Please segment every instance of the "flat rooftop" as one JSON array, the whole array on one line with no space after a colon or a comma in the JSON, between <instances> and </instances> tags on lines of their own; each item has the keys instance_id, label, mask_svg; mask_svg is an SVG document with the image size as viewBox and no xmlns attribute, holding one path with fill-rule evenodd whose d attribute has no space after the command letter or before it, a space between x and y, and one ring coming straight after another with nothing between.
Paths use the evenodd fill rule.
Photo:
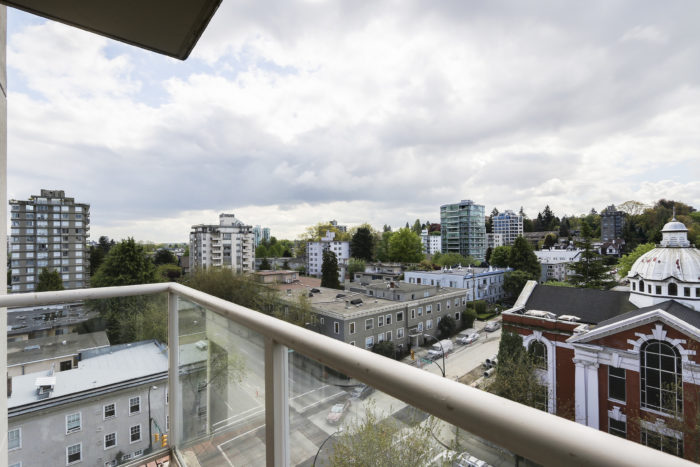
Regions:
<instances>
[{"instance_id":1,"label":"flat rooftop","mask_svg":"<svg viewBox=\"0 0 700 467\"><path fill-rule=\"evenodd\" d=\"M98 315L93 312L87 312L81 303L66 304L36 307L28 307L8 309L7 316L7 332L9 336L50 329L80 323Z\"/></svg>"},{"instance_id":2,"label":"flat rooftop","mask_svg":"<svg viewBox=\"0 0 700 467\"><path fill-rule=\"evenodd\" d=\"M105 331L82 334L72 333L13 342L8 342L7 347L8 354L7 359L8 367L66 356L76 355L83 350L106 347L110 344Z\"/></svg>"},{"instance_id":3,"label":"flat rooftop","mask_svg":"<svg viewBox=\"0 0 700 467\"><path fill-rule=\"evenodd\" d=\"M460 267L455 268L427 271L406 271L405 274L438 275L451 275L457 277L471 277L471 275L477 275L500 274L508 271L508 269L502 268Z\"/></svg>"}]
</instances>

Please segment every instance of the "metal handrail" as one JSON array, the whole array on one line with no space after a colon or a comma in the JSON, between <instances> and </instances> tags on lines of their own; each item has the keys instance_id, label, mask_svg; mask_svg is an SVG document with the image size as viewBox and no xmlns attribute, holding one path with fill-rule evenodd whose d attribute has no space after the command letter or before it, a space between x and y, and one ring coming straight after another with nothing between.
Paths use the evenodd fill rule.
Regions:
<instances>
[{"instance_id":1,"label":"metal handrail","mask_svg":"<svg viewBox=\"0 0 700 467\"><path fill-rule=\"evenodd\" d=\"M54 304L73 300L109 298L169 292L205 307L274 341L290 348L361 381L385 393L517 454L544 465L591 466L613 465L617 466L662 465L668 466L695 465L688 461L562 418L514 402L370 352L190 288L179 283L154 284L35 293L0 296L0 307Z\"/></svg>"}]
</instances>

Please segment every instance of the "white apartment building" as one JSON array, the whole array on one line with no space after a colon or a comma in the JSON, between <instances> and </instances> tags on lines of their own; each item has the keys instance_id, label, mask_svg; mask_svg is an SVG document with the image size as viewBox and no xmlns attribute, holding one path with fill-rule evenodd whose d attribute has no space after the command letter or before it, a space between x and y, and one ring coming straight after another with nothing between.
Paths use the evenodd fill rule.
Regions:
<instances>
[{"instance_id":1,"label":"white apartment building","mask_svg":"<svg viewBox=\"0 0 700 467\"><path fill-rule=\"evenodd\" d=\"M224 267L232 269L237 272L253 272L255 256L254 237L251 225L246 225L235 217L235 215L222 213L219 217L219 225L194 225L190 234L190 270L209 267Z\"/></svg>"},{"instance_id":2,"label":"white apartment building","mask_svg":"<svg viewBox=\"0 0 700 467\"><path fill-rule=\"evenodd\" d=\"M503 235L503 245L508 246L513 245L517 237L523 235L523 216L510 210L506 210L493 217L493 233Z\"/></svg>"},{"instance_id":3,"label":"white apartment building","mask_svg":"<svg viewBox=\"0 0 700 467\"><path fill-rule=\"evenodd\" d=\"M438 271L404 271L404 283L426 285L454 289L466 289L466 297L467 301L478 300L484 300L491 303L504 299L506 295L503 287L505 273L513 269L467 267L460 266L456 268L444 268Z\"/></svg>"},{"instance_id":4,"label":"white apartment building","mask_svg":"<svg viewBox=\"0 0 700 467\"><path fill-rule=\"evenodd\" d=\"M544 250L534 251L541 265L541 276L539 282L543 283L549 280L560 281L567 281L569 272L569 264L580 261L580 257L582 250L578 249L548 249Z\"/></svg>"},{"instance_id":5,"label":"white apartment building","mask_svg":"<svg viewBox=\"0 0 700 467\"><path fill-rule=\"evenodd\" d=\"M423 246L424 251L427 255L431 255L442 252L442 240L440 234L434 235L430 235L427 229L423 229L421 233L421 238Z\"/></svg>"},{"instance_id":6,"label":"white apartment building","mask_svg":"<svg viewBox=\"0 0 700 467\"><path fill-rule=\"evenodd\" d=\"M499 233L487 233L487 248L491 248L492 249L500 246L504 246L503 234Z\"/></svg>"},{"instance_id":7,"label":"white apartment building","mask_svg":"<svg viewBox=\"0 0 700 467\"><path fill-rule=\"evenodd\" d=\"M335 253L338 261L339 279L342 283L344 279L348 261L350 257L349 241L335 241L335 232L328 231L324 237L319 241L307 242L307 249L306 253L307 263L307 275L319 277L322 271L323 253L326 249Z\"/></svg>"},{"instance_id":8,"label":"white apartment building","mask_svg":"<svg viewBox=\"0 0 700 467\"><path fill-rule=\"evenodd\" d=\"M11 214L11 241L9 247L11 258L11 281L13 293L30 292L35 290L43 268L59 272L65 289L76 289L88 286L89 278L89 261L87 247L87 239L89 235L89 204L76 203L74 199L66 197L63 190L42 190L40 195L32 195L29 200L10 200Z\"/></svg>"}]
</instances>

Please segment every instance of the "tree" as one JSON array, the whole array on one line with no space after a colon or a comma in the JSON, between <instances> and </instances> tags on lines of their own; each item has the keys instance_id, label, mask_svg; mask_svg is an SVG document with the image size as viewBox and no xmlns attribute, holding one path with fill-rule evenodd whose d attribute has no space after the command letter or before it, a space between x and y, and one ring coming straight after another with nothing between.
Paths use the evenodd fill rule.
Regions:
<instances>
[{"instance_id":1,"label":"tree","mask_svg":"<svg viewBox=\"0 0 700 467\"><path fill-rule=\"evenodd\" d=\"M160 249L156 251L156 252L153 258L153 263L157 266L165 264L178 264L178 259L173 253L166 249Z\"/></svg>"},{"instance_id":2,"label":"tree","mask_svg":"<svg viewBox=\"0 0 700 467\"><path fill-rule=\"evenodd\" d=\"M273 316L301 327L307 328L316 323L316 314L313 310L311 302L306 293L298 294L295 302L292 303L286 302L281 306L276 306Z\"/></svg>"},{"instance_id":3,"label":"tree","mask_svg":"<svg viewBox=\"0 0 700 467\"><path fill-rule=\"evenodd\" d=\"M570 267L571 273L568 279L570 283L578 287L607 289L613 286L614 282L610 267L603 262L601 256L593 249L591 241L591 230L587 223L584 223L582 230L583 241L578 244L583 250L578 262L571 263Z\"/></svg>"},{"instance_id":4,"label":"tree","mask_svg":"<svg viewBox=\"0 0 700 467\"><path fill-rule=\"evenodd\" d=\"M371 261L373 257L373 253L374 241L372 233L368 227L361 227L357 229L350 242L350 252L352 257L362 260Z\"/></svg>"},{"instance_id":5,"label":"tree","mask_svg":"<svg viewBox=\"0 0 700 467\"><path fill-rule=\"evenodd\" d=\"M477 314L475 309L467 307L462 313L461 317L462 319L462 323L464 328L469 328L473 327L473 324L477 317Z\"/></svg>"},{"instance_id":6,"label":"tree","mask_svg":"<svg viewBox=\"0 0 700 467\"><path fill-rule=\"evenodd\" d=\"M172 282L176 281L181 278L182 274L182 268L176 264L162 264L156 268L156 273L157 277L159 277L161 281Z\"/></svg>"},{"instance_id":7,"label":"tree","mask_svg":"<svg viewBox=\"0 0 700 467\"><path fill-rule=\"evenodd\" d=\"M418 263L424 258L422 242L419 235L407 228L403 228L392 235L389 241L389 258L393 261L409 263Z\"/></svg>"},{"instance_id":8,"label":"tree","mask_svg":"<svg viewBox=\"0 0 700 467\"><path fill-rule=\"evenodd\" d=\"M348 262L348 266L347 270L350 280L353 281L355 273L360 272L364 272L365 270L366 264L364 260L354 258L350 258Z\"/></svg>"},{"instance_id":9,"label":"tree","mask_svg":"<svg viewBox=\"0 0 700 467\"><path fill-rule=\"evenodd\" d=\"M446 339L452 336L456 332L457 326L456 322L451 315L444 315L437 325L440 340L441 339Z\"/></svg>"},{"instance_id":10,"label":"tree","mask_svg":"<svg viewBox=\"0 0 700 467\"><path fill-rule=\"evenodd\" d=\"M99 237L97 245L91 245L88 252L89 258L90 275L93 276L96 272L111 248L115 244L114 240L111 240L106 236Z\"/></svg>"},{"instance_id":11,"label":"tree","mask_svg":"<svg viewBox=\"0 0 700 467\"><path fill-rule=\"evenodd\" d=\"M633 265L639 257L655 248L655 244L651 243L646 243L638 246L631 252L623 256L619 259L618 266L618 273L620 277L626 277Z\"/></svg>"},{"instance_id":12,"label":"tree","mask_svg":"<svg viewBox=\"0 0 700 467\"><path fill-rule=\"evenodd\" d=\"M64 290L63 282L58 271L54 270L50 271L48 268L44 267L41 272L38 278L38 283L36 289L37 292L50 291L55 291Z\"/></svg>"},{"instance_id":13,"label":"tree","mask_svg":"<svg viewBox=\"0 0 700 467\"><path fill-rule=\"evenodd\" d=\"M322 269L321 286L336 289L342 289L339 282L339 274L336 254L330 250L324 250L322 258Z\"/></svg>"},{"instance_id":14,"label":"tree","mask_svg":"<svg viewBox=\"0 0 700 467\"><path fill-rule=\"evenodd\" d=\"M377 245L376 252L376 257L378 261L390 261L389 250L389 245L391 238L394 234L391 230L383 232L379 241Z\"/></svg>"},{"instance_id":15,"label":"tree","mask_svg":"<svg viewBox=\"0 0 700 467\"><path fill-rule=\"evenodd\" d=\"M511 268L528 273L531 279L535 279L539 278L541 271L540 264L529 242L521 236L518 236L515 241L511 249L508 263Z\"/></svg>"},{"instance_id":16,"label":"tree","mask_svg":"<svg viewBox=\"0 0 700 467\"><path fill-rule=\"evenodd\" d=\"M91 282L92 287L122 286L127 285L144 284L158 282L158 278L155 272L155 266L145 252L142 246L136 243L132 237L124 240L112 247L94 276L92 277Z\"/></svg>"},{"instance_id":17,"label":"tree","mask_svg":"<svg viewBox=\"0 0 700 467\"><path fill-rule=\"evenodd\" d=\"M422 231L422 225L419 219L416 219L412 227L412 231L418 235L420 235Z\"/></svg>"},{"instance_id":18,"label":"tree","mask_svg":"<svg viewBox=\"0 0 700 467\"><path fill-rule=\"evenodd\" d=\"M543 247L546 248L551 248L556 244L557 240L557 236L551 233L546 235L543 243Z\"/></svg>"},{"instance_id":19,"label":"tree","mask_svg":"<svg viewBox=\"0 0 700 467\"><path fill-rule=\"evenodd\" d=\"M196 269L183 283L188 286L214 296L248 308L269 314L273 311L275 305L278 301L278 292L274 289L258 282L245 274L239 274L228 268L211 267L204 269Z\"/></svg>"},{"instance_id":20,"label":"tree","mask_svg":"<svg viewBox=\"0 0 700 467\"><path fill-rule=\"evenodd\" d=\"M569 221L567 217L563 217L560 222L559 235L561 237L568 238L570 235L570 225Z\"/></svg>"},{"instance_id":21,"label":"tree","mask_svg":"<svg viewBox=\"0 0 700 467\"><path fill-rule=\"evenodd\" d=\"M520 293L522 289L528 280L534 280L530 274L523 271L516 270L505 273L504 278L504 282L503 287L505 292L510 296L516 298Z\"/></svg>"},{"instance_id":22,"label":"tree","mask_svg":"<svg viewBox=\"0 0 700 467\"><path fill-rule=\"evenodd\" d=\"M395 358L396 355L394 343L390 341L383 341L375 343L372 347L371 351L388 358Z\"/></svg>"},{"instance_id":23,"label":"tree","mask_svg":"<svg viewBox=\"0 0 700 467\"><path fill-rule=\"evenodd\" d=\"M365 406L365 415L353 419L347 424L346 429L336 435L332 453L330 457L330 465L338 467L363 466L388 467L399 466L420 466L430 464L430 460L435 456L433 433L436 424L434 419L430 418L425 422L419 423L422 418L409 423L408 428L393 417L380 413L376 413L372 404Z\"/></svg>"},{"instance_id":24,"label":"tree","mask_svg":"<svg viewBox=\"0 0 700 467\"><path fill-rule=\"evenodd\" d=\"M511 246L500 246L493 249L491 256L490 264L496 267L504 268L509 266L511 250Z\"/></svg>"},{"instance_id":25,"label":"tree","mask_svg":"<svg viewBox=\"0 0 700 467\"><path fill-rule=\"evenodd\" d=\"M474 265L478 263L473 257L469 256L465 257L457 253L436 253L433 255L432 262L437 265L448 267L455 267L459 265L464 266Z\"/></svg>"},{"instance_id":26,"label":"tree","mask_svg":"<svg viewBox=\"0 0 700 467\"><path fill-rule=\"evenodd\" d=\"M631 200L625 202L618 205L617 208L620 211L625 212L629 216L637 216L642 214L645 210L649 208L649 206L637 201Z\"/></svg>"},{"instance_id":27,"label":"tree","mask_svg":"<svg viewBox=\"0 0 700 467\"><path fill-rule=\"evenodd\" d=\"M271 265L267 258L265 257L264 257L261 262L259 269L260 270L269 270L271 269Z\"/></svg>"}]
</instances>

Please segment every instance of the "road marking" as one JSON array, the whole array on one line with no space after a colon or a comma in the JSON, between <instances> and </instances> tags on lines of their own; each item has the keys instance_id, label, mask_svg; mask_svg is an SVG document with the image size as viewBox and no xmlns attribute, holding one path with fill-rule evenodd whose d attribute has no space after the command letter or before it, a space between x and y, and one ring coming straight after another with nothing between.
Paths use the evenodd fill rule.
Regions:
<instances>
[{"instance_id":1,"label":"road marking","mask_svg":"<svg viewBox=\"0 0 700 467\"><path fill-rule=\"evenodd\" d=\"M337 397L337 396L343 394L347 394L343 391L334 394L316 402L311 404L308 406L302 408L300 412L304 412L308 409L318 405L331 399Z\"/></svg>"},{"instance_id":2,"label":"road marking","mask_svg":"<svg viewBox=\"0 0 700 467\"><path fill-rule=\"evenodd\" d=\"M230 420L243 416L248 413L254 411L258 410L259 412L259 409L263 408L263 405L258 405L249 409L234 415L228 418L215 423L214 423L213 427L219 424L224 423Z\"/></svg>"},{"instance_id":3,"label":"road marking","mask_svg":"<svg viewBox=\"0 0 700 467\"><path fill-rule=\"evenodd\" d=\"M230 466L231 467L235 467L234 465L230 460L221 447L221 444L217 446L217 448Z\"/></svg>"},{"instance_id":4,"label":"road marking","mask_svg":"<svg viewBox=\"0 0 700 467\"><path fill-rule=\"evenodd\" d=\"M291 398L290 400L293 400L298 398L309 394L316 391L323 389L327 387L330 387L330 385L325 385L318 388L310 390L302 394L300 394Z\"/></svg>"},{"instance_id":5,"label":"road marking","mask_svg":"<svg viewBox=\"0 0 700 467\"><path fill-rule=\"evenodd\" d=\"M219 444L218 447L224 446L223 445L236 440L242 437L249 435L262 428L266 426L264 424L257 427L228 440L225 441Z\"/></svg>"}]
</instances>

